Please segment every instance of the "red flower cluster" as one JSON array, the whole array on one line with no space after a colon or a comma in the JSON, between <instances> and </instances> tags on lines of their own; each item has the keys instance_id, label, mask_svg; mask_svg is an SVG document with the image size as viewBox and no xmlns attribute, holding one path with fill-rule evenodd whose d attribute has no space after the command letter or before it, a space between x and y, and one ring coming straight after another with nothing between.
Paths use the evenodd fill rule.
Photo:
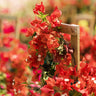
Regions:
<instances>
[{"instance_id":1,"label":"red flower cluster","mask_svg":"<svg viewBox=\"0 0 96 96\"><path fill-rule=\"evenodd\" d=\"M62 22L57 19L62 15L60 14L62 14L60 10L58 10L57 6L54 11L51 15L51 16L48 17L49 22L51 23L52 27L60 26L61 23Z\"/></svg>"},{"instance_id":2,"label":"red flower cluster","mask_svg":"<svg viewBox=\"0 0 96 96\"><path fill-rule=\"evenodd\" d=\"M92 44L92 46L91 50L92 56L96 62L96 36L94 36Z\"/></svg>"},{"instance_id":3,"label":"red flower cluster","mask_svg":"<svg viewBox=\"0 0 96 96\"><path fill-rule=\"evenodd\" d=\"M14 38L8 37L7 38L5 34L2 35L5 36L1 39L2 41L2 46L0 48L0 76L2 76L2 81L0 78L0 85L1 87L2 85L2 90L0 86L0 88L1 91L4 90L4 93L1 92L0 95L3 96L7 95L14 96L25 96L29 93L28 92L27 90L28 90L23 83L27 81L27 76L26 78L25 73L26 75L30 73L26 71L28 70L27 68L28 64L25 61L25 60L27 57L27 46L25 44L21 44L19 40L18 40ZM3 73L5 76L5 78L3 78Z\"/></svg>"},{"instance_id":4,"label":"red flower cluster","mask_svg":"<svg viewBox=\"0 0 96 96\"><path fill-rule=\"evenodd\" d=\"M32 40L28 43L30 44L29 55L27 61L30 65L30 66L33 70L33 77L32 80L37 82L37 80L42 87L40 88L41 92L40 96L62 96L62 95L66 96L70 96L70 94L74 94L72 96L76 95L75 94L79 95L82 94L82 96L87 96L91 95L96 94L95 79L95 68L94 64L95 64L93 59L93 63L89 61L86 59L89 63L90 64L85 63L85 61L82 61L80 70L76 71L76 66L73 66L71 63L71 56L72 52L70 55L69 49L70 45L67 45L63 42L67 42L64 39L66 38L68 42L70 40L70 36L68 34L68 36L62 33L58 32L57 32L53 29L59 26L60 26L61 22L58 18L60 17L61 13L57 8L54 11L50 16L47 16L43 11L38 8L38 6L37 4L34 10L35 10L39 11L38 16L38 18L37 18L31 22L32 27L28 29L27 37L28 36L32 36ZM92 40L88 33L82 28L80 28L80 33L81 37L80 41L81 45L81 51L83 55L85 51L85 49L86 49L92 45L91 40L92 42ZM95 38L94 38L92 50L94 49L95 51ZM94 54L93 51L90 51L91 52L93 57L95 56L95 52ZM43 70L39 72L40 69ZM35 70L37 71L34 72L34 69ZM40 7L42 6L40 5L39 5ZM89 39L89 43L88 41Z\"/></svg>"},{"instance_id":5,"label":"red flower cluster","mask_svg":"<svg viewBox=\"0 0 96 96\"><path fill-rule=\"evenodd\" d=\"M5 22L4 24L3 31L6 35L7 34L11 33L15 31L15 29L13 25Z\"/></svg>"},{"instance_id":6,"label":"red flower cluster","mask_svg":"<svg viewBox=\"0 0 96 96\"><path fill-rule=\"evenodd\" d=\"M80 50L82 54L87 48L91 46L92 38L91 37L86 30L82 27L80 27Z\"/></svg>"},{"instance_id":7,"label":"red flower cluster","mask_svg":"<svg viewBox=\"0 0 96 96\"><path fill-rule=\"evenodd\" d=\"M43 12L45 12L45 8L43 4L43 2L40 3L42 4L36 4L35 9L33 9L33 11L35 14L39 14L39 12L45 13Z\"/></svg>"},{"instance_id":8,"label":"red flower cluster","mask_svg":"<svg viewBox=\"0 0 96 96\"><path fill-rule=\"evenodd\" d=\"M95 96L96 94L96 36L92 39L86 31L82 28L80 28L81 33L80 34L81 36L80 41L81 55L85 56L81 62L80 64L80 68L77 72L76 67L76 65L72 65L71 61L72 57L72 55L71 57L73 51L70 44L66 43L66 42L70 41L70 36L62 33L60 32L56 32L55 28L59 28L57 27L60 26L61 22L59 19L61 12L58 8L55 8L54 12L50 15L44 13L45 9L43 3L39 4L36 4L36 6L34 10L33 10L36 15L37 13L37 18L31 22L31 27L27 29L27 33L25 28L20 31L26 32L26 35L32 37L32 39L29 43L30 47L27 53L27 49L26 45L20 43L20 41L14 38L10 37L6 37L5 33L4 36L0 41L2 51L0 51L0 89L2 92L0 95L3 96L9 95L12 96L82 96ZM3 48L6 48L6 51L3 50ZM87 50L88 48L87 53L86 52L86 48Z\"/></svg>"}]
</instances>

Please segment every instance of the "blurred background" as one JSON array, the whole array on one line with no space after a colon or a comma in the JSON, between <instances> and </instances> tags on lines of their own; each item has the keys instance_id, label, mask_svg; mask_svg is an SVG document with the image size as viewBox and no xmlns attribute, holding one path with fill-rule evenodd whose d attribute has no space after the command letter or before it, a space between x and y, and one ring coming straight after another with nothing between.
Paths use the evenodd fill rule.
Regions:
<instances>
[{"instance_id":1,"label":"blurred background","mask_svg":"<svg viewBox=\"0 0 96 96\"><path fill-rule=\"evenodd\" d=\"M9 27L10 31L15 31L14 33L12 32L7 32L13 34L12 37L15 33L16 38L18 38L24 43L28 43L28 39L30 38L27 38L23 35L26 33L26 28L31 24L29 24L34 18L33 9L36 3L40 3L42 1L40 0L15 0L17 1L11 0L0 0L0 21L1 19L0 26L0 30L2 30L2 32L6 33L8 33L4 31L7 31L8 27ZM89 33L92 36L96 34L96 0L64 0L43 0L45 6L46 12L47 13L49 14L52 13L52 12L56 6L62 11L62 15L60 19L62 20L62 22L70 24L78 24L86 29ZM5 28L6 26L7 28Z\"/></svg>"},{"instance_id":2,"label":"blurred background","mask_svg":"<svg viewBox=\"0 0 96 96\"><path fill-rule=\"evenodd\" d=\"M4 96L1 94L10 94L6 92L9 92L7 88L11 85L10 84L12 85L12 81L13 79L18 77L18 79L15 79L19 82L21 79L17 76L23 76L25 75L21 75L26 73L29 79L31 73L27 66L28 66L24 61L28 55L28 48L29 44L28 43L31 39L31 37L26 37L27 28L30 26L30 23L33 19L34 21L35 16L33 13L33 9L35 6L35 4L40 4L41 0L4 0L0 0L0 80L1 78L0 85L0 96ZM80 48L81 60L84 55L85 57L85 58L91 62L95 62L94 64L96 65L96 41L96 0L42 0L43 1L46 8L46 13L51 14L56 6L62 11L62 15L60 19L61 19L63 23L72 24L76 24L80 25ZM69 41L70 40L70 36L69 35L65 35L65 39ZM94 60L90 57L94 56ZM92 52L92 54L90 54L90 49ZM12 96L10 95L3 95L6 96ZM15 70L19 68L19 70L17 71ZM24 80L21 82L20 83L24 82ZM7 85L6 86L6 81L7 81ZM24 77L22 77L20 78L24 78ZM23 89L22 89L23 91L25 90ZM26 96L24 95L23 95L21 96ZM10 80L9 78L10 76Z\"/></svg>"}]
</instances>

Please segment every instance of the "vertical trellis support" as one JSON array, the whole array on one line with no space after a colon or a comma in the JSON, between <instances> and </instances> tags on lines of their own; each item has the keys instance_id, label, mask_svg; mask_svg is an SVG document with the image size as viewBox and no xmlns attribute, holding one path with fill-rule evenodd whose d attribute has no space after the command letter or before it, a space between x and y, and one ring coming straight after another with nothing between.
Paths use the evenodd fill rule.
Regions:
<instances>
[{"instance_id":1,"label":"vertical trellis support","mask_svg":"<svg viewBox=\"0 0 96 96\"><path fill-rule=\"evenodd\" d=\"M18 23L17 17L13 16L1 15L0 16L0 31L2 34L3 36L2 27L2 21L5 20L11 20L15 21L15 25L16 23L15 28L15 37L18 38L19 38L19 33L17 31L17 21Z\"/></svg>"},{"instance_id":2,"label":"vertical trellis support","mask_svg":"<svg viewBox=\"0 0 96 96\"><path fill-rule=\"evenodd\" d=\"M92 37L94 35L93 31L94 32L93 28L94 29L95 20L95 16L91 14L79 14L75 16L73 20L74 24L78 24L80 22L78 21L85 20L86 20L87 24L88 22L89 33Z\"/></svg>"},{"instance_id":3,"label":"vertical trellis support","mask_svg":"<svg viewBox=\"0 0 96 96\"><path fill-rule=\"evenodd\" d=\"M16 27L18 27L17 23L18 23L17 17L13 16L4 15L0 15L0 27L1 39L3 38L3 34L2 25L2 21L4 20L8 20L16 22L15 23L15 30L14 37L19 39L19 30L17 30L18 28ZM0 46L0 51L9 51L9 49L3 46L1 48Z\"/></svg>"},{"instance_id":4,"label":"vertical trellis support","mask_svg":"<svg viewBox=\"0 0 96 96\"><path fill-rule=\"evenodd\" d=\"M74 47L74 53L73 54L75 61L72 60L72 63L76 62L74 63L77 64L77 71L79 69L80 65L80 40L79 27L77 27L77 34L75 35L71 35L71 44L73 49Z\"/></svg>"},{"instance_id":5,"label":"vertical trellis support","mask_svg":"<svg viewBox=\"0 0 96 96\"><path fill-rule=\"evenodd\" d=\"M75 65L76 63L77 67L77 71L79 69L80 63L80 34L79 30L80 32L79 25L70 24L66 24L62 23L61 26L60 32L67 33L65 34L70 34L71 36L71 45L74 50L73 55L74 58L72 58L72 65Z\"/></svg>"}]
</instances>

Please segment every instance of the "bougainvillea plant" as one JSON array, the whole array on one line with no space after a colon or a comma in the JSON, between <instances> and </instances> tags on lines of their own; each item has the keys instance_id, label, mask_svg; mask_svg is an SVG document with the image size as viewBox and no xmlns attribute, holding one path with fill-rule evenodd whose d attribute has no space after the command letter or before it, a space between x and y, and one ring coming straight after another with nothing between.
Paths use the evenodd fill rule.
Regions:
<instances>
[{"instance_id":1,"label":"bougainvillea plant","mask_svg":"<svg viewBox=\"0 0 96 96\"><path fill-rule=\"evenodd\" d=\"M80 64L80 68L77 72L75 64L74 67L71 63L72 55L75 50L73 51L71 47L70 40L70 36L63 33L59 32L60 26L62 21L58 19L61 16L62 12L56 7L52 14L51 15L47 14L45 14L45 8L42 2L40 3L42 4L36 4L35 9L33 9L34 14L36 14L36 18L31 23L31 27L27 29L26 35L33 39L29 42L30 47L27 53L27 47L23 44L20 43L20 41L14 38L9 36L4 33L4 37L0 39L0 47L5 47L9 50L6 51L2 49L4 48L0 48L0 96L96 96L96 36L94 36L93 41L86 32L81 28L81 37L80 41L81 45L80 44L81 53L84 54L85 58L83 58ZM86 54L85 49L89 49ZM89 44L85 41L90 41ZM10 33L8 30L8 34Z\"/></svg>"},{"instance_id":2,"label":"bougainvillea plant","mask_svg":"<svg viewBox=\"0 0 96 96\"><path fill-rule=\"evenodd\" d=\"M28 43L30 44L29 55L26 61L29 65L33 72L32 78L32 82L33 81L40 86L34 87L32 88L36 90L34 92L31 87L30 96L72 96L94 96L96 93L95 81L95 77L96 77L94 73L95 71L95 66L91 66L89 65L84 61L81 62L81 66L79 71L77 73L76 70L76 66L72 66L71 61L73 50L71 49L71 45L67 42L65 41L64 36L65 36L64 33L59 32L54 29L60 29L61 21L59 18L60 17L62 12L56 7L52 14L51 15L43 13L45 12L45 8L42 2L40 3L42 4L36 4L35 9L33 9L34 14L36 14L36 19L31 22L31 26L32 27L28 28L27 36L31 36L32 38L32 40ZM94 83L94 87L93 85Z\"/></svg>"},{"instance_id":3,"label":"bougainvillea plant","mask_svg":"<svg viewBox=\"0 0 96 96\"><path fill-rule=\"evenodd\" d=\"M20 41L14 38L10 37L10 36L6 38L6 35L3 34L4 37L2 39L2 47L0 47L0 96L15 96L15 95L17 91L18 93L20 90L20 95L23 96L25 96L27 89L25 86L26 85L21 83L26 82L28 74L27 70L28 69L27 65L28 66L26 62L24 61L26 57L27 59L27 46L25 44L21 44ZM24 75L26 75L27 73L27 76ZM13 90L16 90L16 92L15 91ZM23 93L22 91L23 89ZM25 94L24 92L25 90Z\"/></svg>"}]
</instances>

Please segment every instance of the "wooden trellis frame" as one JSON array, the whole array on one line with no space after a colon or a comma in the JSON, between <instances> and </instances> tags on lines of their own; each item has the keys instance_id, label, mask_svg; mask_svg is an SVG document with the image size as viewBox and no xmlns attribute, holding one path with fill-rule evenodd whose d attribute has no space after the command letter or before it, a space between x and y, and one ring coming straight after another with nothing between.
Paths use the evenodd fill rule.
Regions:
<instances>
[{"instance_id":1,"label":"wooden trellis frame","mask_svg":"<svg viewBox=\"0 0 96 96\"><path fill-rule=\"evenodd\" d=\"M75 65L76 63L77 67L77 71L79 69L80 65L80 32L79 25L70 24L66 24L62 23L61 26L60 32L67 33L65 34L70 34L71 36L71 45L74 50L73 55L74 58L72 58L72 65Z\"/></svg>"},{"instance_id":2,"label":"wooden trellis frame","mask_svg":"<svg viewBox=\"0 0 96 96\"><path fill-rule=\"evenodd\" d=\"M71 23L73 21L71 20L75 17L73 16L76 15L76 8L73 6L65 6L62 11L62 14L61 19L62 17L63 22L67 22L67 21L69 18ZM63 19L64 19L65 20L63 20Z\"/></svg>"},{"instance_id":3,"label":"wooden trellis frame","mask_svg":"<svg viewBox=\"0 0 96 96\"><path fill-rule=\"evenodd\" d=\"M84 20L88 21L88 25L91 37L93 35L93 31L94 27L95 19L94 15L88 14L79 14L75 16L73 21L75 25L76 23L77 25L80 20Z\"/></svg>"},{"instance_id":4,"label":"wooden trellis frame","mask_svg":"<svg viewBox=\"0 0 96 96\"><path fill-rule=\"evenodd\" d=\"M15 28L15 37L18 38L19 38L19 33L17 29L17 21L18 23L17 17L13 16L4 15L0 15L0 31L3 35L2 28L2 21L4 20L8 20L15 21L15 25L16 23Z\"/></svg>"},{"instance_id":5,"label":"wooden trellis frame","mask_svg":"<svg viewBox=\"0 0 96 96\"><path fill-rule=\"evenodd\" d=\"M3 38L3 34L2 25L2 21L4 20L8 20L16 22L15 23L15 31L14 36L15 38L19 38L19 31L17 29L18 25L17 24L18 20L17 17L13 16L4 15L0 15L0 27L1 39ZM0 51L9 51L9 49L8 49L3 46L1 48L0 46Z\"/></svg>"}]
</instances>

